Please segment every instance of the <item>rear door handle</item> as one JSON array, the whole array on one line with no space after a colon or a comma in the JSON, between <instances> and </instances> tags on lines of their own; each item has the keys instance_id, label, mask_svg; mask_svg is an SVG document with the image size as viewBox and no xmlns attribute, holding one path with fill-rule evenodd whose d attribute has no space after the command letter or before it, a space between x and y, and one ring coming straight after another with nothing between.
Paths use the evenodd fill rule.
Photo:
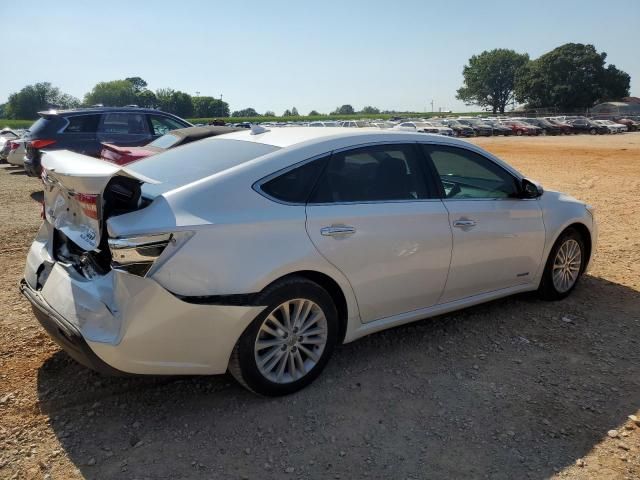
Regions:
<instances>
[{"instance_id":1,"label":"rear door handle","mask_svg":"<svg viewBox=\"0 0 640 480\"><path fill-rule=\"evenodd\" d=\"M331 226L324 227L320 229L321 235L326 236L331 236L350 235L355 233L356 229L352 226L340 225L333 225Z\"/></svg>"},{"instance_id":2,"label":"rear door handle","mask_svg":"<svg viewBox=\"0 0 640 480\"><path fill-rule=\"evenodd\" d=\"M472 227L476 225L476 222L472 220L463 219L459 219L459 220L454 221L453 226L459 228Z\"/></svg>"}]
</instances>

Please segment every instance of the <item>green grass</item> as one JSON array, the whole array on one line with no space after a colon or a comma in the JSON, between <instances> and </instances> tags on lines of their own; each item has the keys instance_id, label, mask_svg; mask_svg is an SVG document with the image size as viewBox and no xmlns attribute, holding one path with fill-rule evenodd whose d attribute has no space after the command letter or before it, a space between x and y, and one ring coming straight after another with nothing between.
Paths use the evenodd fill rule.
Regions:
<instances>
[{"instance_id":1,"label":"green grass","mask_svg":"<svg viewBox=\"0 0 640 480\"><path fill-rule=\"evenodd\" d=\"M4 119L0 119L0 129L6 127L18 129L23 129L21 128L27 129L33 124L34 120L22 120Z\"/></svg>"}]
</instances>

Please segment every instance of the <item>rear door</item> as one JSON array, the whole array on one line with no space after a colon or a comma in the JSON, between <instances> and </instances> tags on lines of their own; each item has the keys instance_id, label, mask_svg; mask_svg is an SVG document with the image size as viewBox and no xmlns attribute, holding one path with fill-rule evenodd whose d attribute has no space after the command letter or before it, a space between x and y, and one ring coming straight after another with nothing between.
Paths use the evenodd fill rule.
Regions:
<instances>
[{"instance_id":1,"label":"rear door","mask_svg":"<svg viewBox=\"0 0 640 480\"><path fill-rule=\"evenodd\" d=\"M105 112L102 116L98 132L98 138L101 143L108 143L123 146L137 146L144 145L150 142L152 137L150 133L148 123L145 114L141 112Z\"/></svg>"},{"instance_id":2,"label":"rear door","mask_svg":"<svg viewBox=\"0 0 640 480\"><path fill-rule=\"evenodd\" d=\"M430 144L422 146L430 166L442 184L443 202L448 212L453 234L453 251L447 284L440 302L444 303L472 296L528 283L534 278L541 261L545 238L545 230L538 200L517 198L518 190L516 177L494 161L466 148Z\"/></svg>"},{"instance_id":3,"label":"rear door","mask_svg":"<svg viewBox=\"0 0 640 480\"><path fill-rule=\"evenodd\" d=\"M333 153L307 206L307 232L319 252L348 278L356 296L362 321L367 322L431 306L437 303L445 284L449 267L452 239L447 212L442 202L426 184L421 165L421 156L416 144L385 144L358 148Z\"/></svg>"}]
</instances>

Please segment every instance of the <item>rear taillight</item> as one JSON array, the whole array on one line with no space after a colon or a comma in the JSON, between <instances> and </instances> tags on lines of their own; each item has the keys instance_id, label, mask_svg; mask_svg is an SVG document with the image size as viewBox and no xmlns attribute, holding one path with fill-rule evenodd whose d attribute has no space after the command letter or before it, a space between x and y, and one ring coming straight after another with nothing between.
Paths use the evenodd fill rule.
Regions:
<instances>
[{"instance_id":1,"label":"rear taillight","mask_svg":"<svg viewBox=\"0 0 640 480\"><path fill-rule=\"evenodd\" d=\"M87 217L98 220L97 202L98 195L92 194L88 194L78 193L74 197L80 204L83 212Z\"/></svg>"},{"instance_id":2,"label":"rear taillight","mask_svg":"<svg viewBox=\"0 0 640 480\"><path fill-rule=\"evenodd\" d=\"M113 269L123 271L143 277L148 273L156 260L163 252L170 242L175 242L172 234L160 234L116 239L109 239L108 242L112 257L111 266Z\"/></svg>"},{"instance_id":3,"label":"rear taillight","mask_svg":"<svg viewBox=\"0 0 640 480\"><path fill-rule=\"evenodd\" d=\"M9 144L10 150L13 151L19 148L19 143L12 141L10 141Z\"/></svg>"},{"instance_id":4,"label":"rear taillight","mask_svg":"<svg viewBox=\"0 0 640 480\"><path fill-rule=\"evenodd\" d=\"M56 140L48 139L37 139L39 140L34 140L30 142L30 145L35 149L41 149L52 145L56 143Z\"/></svg>"}]
</instances>

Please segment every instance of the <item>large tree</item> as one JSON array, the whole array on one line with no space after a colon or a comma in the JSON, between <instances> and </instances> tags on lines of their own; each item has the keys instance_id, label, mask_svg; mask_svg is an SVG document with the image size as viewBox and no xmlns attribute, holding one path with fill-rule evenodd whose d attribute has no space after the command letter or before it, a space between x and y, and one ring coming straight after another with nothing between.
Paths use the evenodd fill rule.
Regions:
<instances>
[{"instance_id":1,"label":"large tree","mask_svg":"<svg viewBox=\"0 0 640 480\"><path fill-rule=\"evenodd\" d=\"M463 69L464 85L457 90L457 98L469 105L477 105L481 107L491 107L494 113L504 113L506 105L513 99L517 72L530 60L527 54L520 54L510 49L495 49L490 51L484 51L478 55L473 55Z\"/></svg>"},{"instance_id":2,"label":"large tree","mask_svg":"<svg viewBox=\"0 0 640 480\"><path fill-rule=\"evenodd\" d=\"M372 106L366 106L362 109L361 113L366 114L379 114L380 112L381 111L377 108Z\"/></svg>"},{"instance_id":3,"label":"large tree","mask_svg":"<svg viewBox=\"0 0 640 480\"><path fill-rule=\"evenodd\" d=\"M49 82L43 82L26 86L19 91L10 95L4 110L4 114L7 118L18 119L33 119L37 117L37 112L51 108L74 108L80 106L80 101L76 98L72 96L61 92L57 87L53 87Z\"/></svg>"},{"instance_id":4,"label":"large tree","mask_svg":"<svg viewBox=\"0 0 640 480\"><path fill-rule=\"evenodd\" d=\"M184 92L174 90L170 88L163 88L156 91L156 95L158 107L164 111L177 115L184 118L191 117L194 111L194 107L191 96Z\"/></svg>"},{"instance_id":5,"label":"large tree","mask_svg":"<svg viewBox=\"0 0 640 480\"><path fill-rule=\"evenodd\" d=\"M225 117L229 117L229 105L221 100L210 96L200 96L192 98L194 110L193 115L198 118Z\"/></svg>"},{"instance_id":6,"label":"large tree","mask_svg":"<svg viewBox=\"0 0 640 480\"><path fill-rule=\"evenodd\" d=\"M249 107L238 111L234 111L232 114L232 117L258 117L260 116L254 108Z\"/></svg>"},{"instance_id":7,"label":"large tree","mask_svg":"<svg viewBox=\"0 0 640 480\"><path fill-rule=\"evenodd\" d=\"M527 103L531 107L555 107L565 111L588 108L598 101L621 98L629 94L630 76L612 65L605 68L606 52L598 53L593 45L570 43L556 48L532 61L522 70L517 82L516 90L518 101Z\"/></svg>"},{"instance_id":8,"label":"large tree","mask_svg":"<svg viewBox=\"0 0 640 480\"><path fill-rule=\"evenodd\" d=\"M351 115L355 113L355 111L353 107L349 104L345 104L337 108L330 114L335 115Z\"/></svg>"},{"instance_id":9,"label":"large tree","mask_svg":"<svg viewBox=\"0 0 640 480\"><path fill-rule=\"evenodd\" d=\"M99 83L95 85L91 91L85 95L85 103L91 105L98 104L102 104L106 106L123 106L137 103L137 92L134 84L127 80L114 80Z\"/></svg>"}]
</instances>

